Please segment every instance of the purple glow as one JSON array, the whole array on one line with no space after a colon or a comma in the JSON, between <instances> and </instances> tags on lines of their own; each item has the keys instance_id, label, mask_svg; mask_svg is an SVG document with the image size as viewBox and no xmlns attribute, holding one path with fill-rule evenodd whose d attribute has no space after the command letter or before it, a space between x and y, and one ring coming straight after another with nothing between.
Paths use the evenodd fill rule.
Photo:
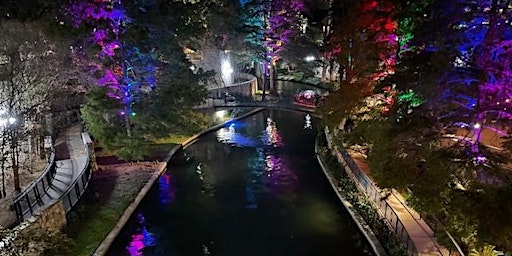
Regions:
<instances>
[{"instance_id":1,"label":"purple glow","mask_svg":"<svg viewBox=\"0 0 512 256\"><path fill-rule=\"evenodd\" d=\"M159 189L159 201L162 205L166 205L170 204L175 200L176 196L176 189L174 185L173 184L173 179L171 175L167 172L160 177L158 184L159 184L158 191Z\"/></svg>"},{"instance_id":2,"label":"purple glow","mask_svg":"<svg viewBox=\"0 0 512 256\"><path fill-rule=\"evenodd\" d=\"M156 241L153 234L148 231L146 227L146 224L144 216L142 214L138 214L139 222L141 226L141 233L132 235L132 239L126 249L130 255L131 256L144 256L144 248L154 246L156 245Z\"/></svg>"},{"instance_id":3,"label":"purple glow","mask_svg":"<svg viewBox=\"0 0 512 256\"><path fill-rule=\"evenodd\" d=\"M109 89L107 96L122 103L122 108L121 115L128 114L132 116L130 109L135 102L140 98L139 95L155 89L157 82L155 77L156 73L156 69L154 66L156 56L152 53L144 53L135 47L130 47L127 43L122 40L124 32L131 20L127 15L120 1L97 0L92 3L85 1L73 4L68 7L68 13L72 19L72 24L75 28L85 23L88 25L94 27L90 41L102 49L92 57L85 54L74 56L80 58L90 58L94 65L87 63L87 67L95 66L94 71L103 71L103 76L99 77L97 81L98 86L106 87ZM85 63L76 60L75 63ZM131 127L127 123L125 127Z\"/></svg>"},{"instance_id":4,"label":"purple glow","mask_svg":"<svg viewBox=\"0 0 512 256\"><path fill-rule=\"evenodd\" d=\"M265 159L266 165L266 183L273 195L280 197L293 198L295 197L295 192L299 184L299 180L295 172L291 166L293 166L287 158L283 158L276 154L268 154Z\"/></svg>"}]
</instances>

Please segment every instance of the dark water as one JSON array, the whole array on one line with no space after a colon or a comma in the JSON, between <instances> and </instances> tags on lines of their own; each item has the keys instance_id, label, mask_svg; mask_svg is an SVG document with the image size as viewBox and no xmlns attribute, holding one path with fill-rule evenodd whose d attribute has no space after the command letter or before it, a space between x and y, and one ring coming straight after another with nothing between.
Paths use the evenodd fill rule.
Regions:
<instances>
[{"instance_id":1,"label":"dark water","mask_svg":"<svg viewBox=\"0 0 512 256\"><path fill-rule=\"evenodd\" d=\"M331 189L314 157L314 144L318 120L312 119L312 128L306 127L305 114L271 110L261 112L204 137L186 149L184 153L170 162L169 168L143 201L110 249L108 255L181 255L185 256L204 255L260 256L311 255L370 255L367 243Z\"/></svg>"}]
</instances>

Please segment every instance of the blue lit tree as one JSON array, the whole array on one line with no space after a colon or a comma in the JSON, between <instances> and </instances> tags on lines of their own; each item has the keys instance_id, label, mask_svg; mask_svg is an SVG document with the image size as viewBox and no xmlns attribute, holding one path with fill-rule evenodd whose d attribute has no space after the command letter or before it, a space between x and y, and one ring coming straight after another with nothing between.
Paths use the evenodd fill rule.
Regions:
<instances>
[{"instance_id":1,"label":"blue lit tree","mask_svg":"<svg viewBox=\"0 0 512 256\"><path fill-rule=\"evenodd\" d=\"M166 15L150 4L142 6L130 6L131 16L136 16L139 20L129 18L127 13L120 1L98 0L92 2L80 2L70 5L68 12L73 26L91 32L91 36L73 48L76 63L97 78L92 84L88 93L88 102L82 112L89 129L105 148L111 150L126 159L142 159L151 141L183 128L187 131L193 131L202 127L205 123L203 118L191 111L191 107L200 103L206 95L205 88L198 85L203 74L193 74L189 68L191 64L186 60L182 49L176 42L172 33L164 33L155 26ZM141 18L148 12L155 16L154 20ZM167 102L175 102L173 106L168 106ZM196 127L189 127L191 122Z\"/></svg>"},{"instance_id":2,"label":"blue lit tree","mask_svg":"<svg viewBox=\"0 0 512 256\"><path fill-rule=\"evenodd\" d=\"M252 51L253 60L257 63L257 66L262 67L262 73L268 78L270 88L273 89L275 81L275 65L281 58L281 52L285 49L292 38L300 33L300 26L301 12L305 11L305 6L302 0L286 0L282 1L264 0L251 0L245 2L242 8L241 20L243 24L243 28L247 34L246 41ZM263 86L263 98L266 93L266 86Z\"/></svg>"}]
</instances>

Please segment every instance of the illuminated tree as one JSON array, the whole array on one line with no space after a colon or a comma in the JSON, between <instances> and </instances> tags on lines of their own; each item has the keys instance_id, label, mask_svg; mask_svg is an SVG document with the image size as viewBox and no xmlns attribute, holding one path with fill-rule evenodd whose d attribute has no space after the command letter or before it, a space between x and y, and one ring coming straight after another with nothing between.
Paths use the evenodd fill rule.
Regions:
<instances>
[{"instance_id":1,"label":"illuminated tree","mask_svg":"<svg viewBox=\"0 0 512 256\"><path fill-rule=\"evenodd\" d=\"M397 25L392 17L393 5L387 1L334 1L333 6L333 25L332 32L329 36L328 58L333 57L340 66L340 84L339 89L329 95L322 108L327 120L335 124L352 113L359 104L367 97L373 94L375 86L385 77L394 73L395 58L397 49L395 30Z\"/></svg>"},{"instance_id":2,"label":"illuminated tree","mask_svg":"<svg viewBox=\"0 0 512 256\"><path fill-rule=\"evenodd\" d=\"M246 2L243 6L243 12L241 17L245 30L247 34L246 41L252 49L254 59L257 63L258 68L261 68L262 74L268 78L270 88L273 89L275 81L275 65L281 58L281 52L285 49L292 38L300 33L300 26L302 17L301 12L303 12L305 7L302 0L287 0L283 1L269 0L252 0ZM263 86L263 97L265 97L266 91L266 86Z\"/></svg>"},{"instance_id":3,"label":"illuminated tree","mask_svg":"<svg viewBox=\"0 0 512 256\"><path fill-rule=\"evenodd\" d=\"M119 1L98 0L92 3L80 2L70 5L68 12L73 26L86 30L92 30L92 34L81 44L74 47L74 61L97 78L88 93L88 103L83 109L83 117L92 133L106 149L113 151L123 158L132 160L143 158L149 145L153 139L165 136L189 123L197 125L195 128L187 127L186 132L200 129L204 124L204 119L192 112L191 107L200 103L206 95L206 89L198 84L204 74L193 74L190 62L186 60L182 48L176 41L174 23L162 24L167 14L165 4L161 9L154 5L131 6L132 15L139 19L128 18L128 12ZM176 102L173 106L167 106L166 102ZM143 19L148 14L151 18Z\"/></svg>"}]
</instances>

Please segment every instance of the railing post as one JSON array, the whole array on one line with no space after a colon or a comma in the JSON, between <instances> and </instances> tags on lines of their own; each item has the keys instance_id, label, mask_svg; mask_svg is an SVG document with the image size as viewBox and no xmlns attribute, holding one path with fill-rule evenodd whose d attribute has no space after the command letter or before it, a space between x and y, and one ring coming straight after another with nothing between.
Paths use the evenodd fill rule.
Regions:
<instances>
[{"instance_id":1,"label":"railing post","mask_svg":"<svg viewBox=\"0 0 512 256\"><path fill-rule=\"evenodd\" d=\"M21 203L19 201L14 203L15 210L17 217L17 218L20 222L23 221L23 213L21 205Z\"/></svg>"},{"instance_id":2,"label":"railing post","mask_svg":"<svg viewBox=\"0 0 512 256\"><path fill-rule=\"evenodd\" d=\"M34 188L34 192L36 199L37 202L40 206L43 205L42 199L38 188L37 183L36 186Z\"/></svg>"},{"instance_id":3,"label":"railing post","mask_svg":"<svg viewBox=\"0 0 512 256\"><path fill-rule=\"evenodd\" d=\"M27 203L29 207L30 213L33 214L32 203L31 205L30 200L28 194L28 192L25 196L25 197L27 201ZM23 214L24 216L24 211Z\"/></svg>"}]
</instances>

